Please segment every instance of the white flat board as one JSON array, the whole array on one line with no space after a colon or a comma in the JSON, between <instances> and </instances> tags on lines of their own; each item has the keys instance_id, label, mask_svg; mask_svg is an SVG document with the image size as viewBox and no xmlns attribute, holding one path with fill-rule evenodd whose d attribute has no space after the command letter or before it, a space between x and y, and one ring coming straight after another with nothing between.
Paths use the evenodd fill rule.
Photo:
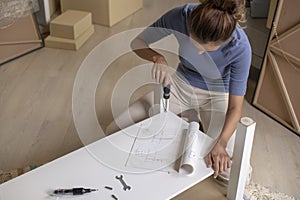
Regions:
<instances>
[{"instance_id":1,"label":"white flat board","mask_svg":"<svg viewBox=\"0 0 300 200\"><path fill-rule=\"evenodd\" d=\"M188 176L184 175L179 175L175 170L157 169L147 169L125 166L136 138L134 136L138 128L142 125L148 124L150 128L159 129L158 120L162 123L174 123L181 127L187 127L188 123L170 112L165 113L161 113L116 133L77 150L40 167L34 170L0 185L0 200L39 199L57 199L61 200L66 199L85 199L94 200L105 199L112 200L112 193L120 200L134 200L147 199L152 200L169 199L184 191L213 174L212 169L207 168L203 159L199 159L195 167L194 173ZM72 188L75 187L97 188L100 191L80 196L52 197L48 195L55 189L62 188ZM123 174L125 182L131 186L131 190L124 191L122 185L115 177ZM202 140L212 141L209 137L199 131L202 136ZM110 186L114 190L107 190L103 186ZM204 151L211 147L206 146Z\"/></svg>"}]
</instances>

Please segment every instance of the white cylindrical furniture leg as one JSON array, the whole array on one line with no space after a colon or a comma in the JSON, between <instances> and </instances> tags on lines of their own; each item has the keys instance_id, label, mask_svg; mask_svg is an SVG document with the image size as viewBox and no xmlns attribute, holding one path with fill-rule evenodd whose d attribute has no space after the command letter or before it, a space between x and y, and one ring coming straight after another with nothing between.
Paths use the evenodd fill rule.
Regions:
<instances>
[{"instance_id":1,"label":"white cylindrical furniture leg","mask_svg":"<svg viewBox=\"0 0 300 200\"><path fill-rule=\"evenodd\" d=\"M234 150L229 183L227 194L227 200L242 200L247 179L249 170L251 153L254 135L256 123L252 119L247 117L243 117L238 124L236 134Z\"/></svg>"}]
</instances>

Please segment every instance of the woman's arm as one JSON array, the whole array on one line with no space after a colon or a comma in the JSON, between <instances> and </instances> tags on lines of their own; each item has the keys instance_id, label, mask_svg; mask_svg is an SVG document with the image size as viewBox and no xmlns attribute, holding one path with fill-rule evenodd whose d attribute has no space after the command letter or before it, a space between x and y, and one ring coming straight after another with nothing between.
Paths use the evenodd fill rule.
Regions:
<instances>
[{"instance_id":1,"label":"woman's arm","mask_svg":"<svg viewBox=\"0 0 300 200\"><path fill-rule=\"evenodd\" d=\"M217 140L216 144L208 155L207 157L207 161L208 167L212 167L215 172L213 177L217 177L219 173L231 167L230 157L226 151L226 147L229 140L232 135L233 134L240 119L242 114L242 108L244 96L238 96L230 94L229 97L228 107L227 111L223 128L220 135Z\"/></svg>"},{"instance_id":2,"label":"woman's arm","mask_svg":"<svg viewBox=\"0 0 300 200\"><path fill-rule=\"evenodd\" d=\"M154 62L153 58L156 57L164 57L156 51L150 48L148 44L142 39L138 36L131 42L131 47L134 52L140 57L151 62Z\"/></svg>"},{"instance_id":3,"label":"woman's arm","mask_svg":"<svg viewBox=\"0 0 300 200\"><path fill-rule=\"evenodd\" d=\"M162 84L166 87L171 81L171 76L168 69L168 64L166 60L163 55L160 54L156 51L150 48L147 43L143 41L140 37L136 37L131 43L131 47L136 54L140 57L144 59L154 63L152 70L152 76L156 81L157 82Z\"/></svg>"}]
</instances>

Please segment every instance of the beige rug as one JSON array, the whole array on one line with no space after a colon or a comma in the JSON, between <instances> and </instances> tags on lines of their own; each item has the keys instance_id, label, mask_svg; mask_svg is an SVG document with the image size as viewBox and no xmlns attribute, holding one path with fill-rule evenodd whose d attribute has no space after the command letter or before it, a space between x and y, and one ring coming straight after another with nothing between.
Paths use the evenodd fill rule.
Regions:
<instances>
[{"instance_id":1,"label":"beige rug","mask_svg":"<svg viewBox=\"0 0 300 200\"><path fill-rule=\"evenodd\" d=\"M251 182L250 184L246 186L245 191L245 195L249 198L244 200L296 200L296 198L289 196L283 193L278 192L274 192L267 188L259 184L258 184Z\"/></svg>"}]
</instances>

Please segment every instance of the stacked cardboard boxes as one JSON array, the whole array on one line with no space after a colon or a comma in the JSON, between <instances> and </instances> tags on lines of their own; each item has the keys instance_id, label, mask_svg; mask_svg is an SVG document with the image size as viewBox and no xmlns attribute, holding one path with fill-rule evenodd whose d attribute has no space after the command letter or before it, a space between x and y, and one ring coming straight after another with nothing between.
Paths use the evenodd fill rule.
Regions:
<instances>
[{"instance_id":1,"label":"stacked cardboard boxes","mask_svg":"<svg viewBox=\"0 0 300 200\"><path fill-rule=\"evenodd\" d=\"M58 48L73 50L78 50L88 39L94 32L94 27L92 24L92 16L90 12L87 12L75 10L68 10L63 13L50 22L50 34L45 40L45 47Z\"/></svg>"},{"instance_id":2,"label":"stacked cardboard boxes","mask_svg":"<svg viewBox=\"0 0 300 200\"><path fill-rule=\"evenodd\" d=\"M60 0L61 8L62 12L63 12L69 9L80 10L90 12L92 13L92 17L93 23L108 26L110 27L132 14L143 7L143 0L83 0Z\"/></svg>"}]
</instances>

